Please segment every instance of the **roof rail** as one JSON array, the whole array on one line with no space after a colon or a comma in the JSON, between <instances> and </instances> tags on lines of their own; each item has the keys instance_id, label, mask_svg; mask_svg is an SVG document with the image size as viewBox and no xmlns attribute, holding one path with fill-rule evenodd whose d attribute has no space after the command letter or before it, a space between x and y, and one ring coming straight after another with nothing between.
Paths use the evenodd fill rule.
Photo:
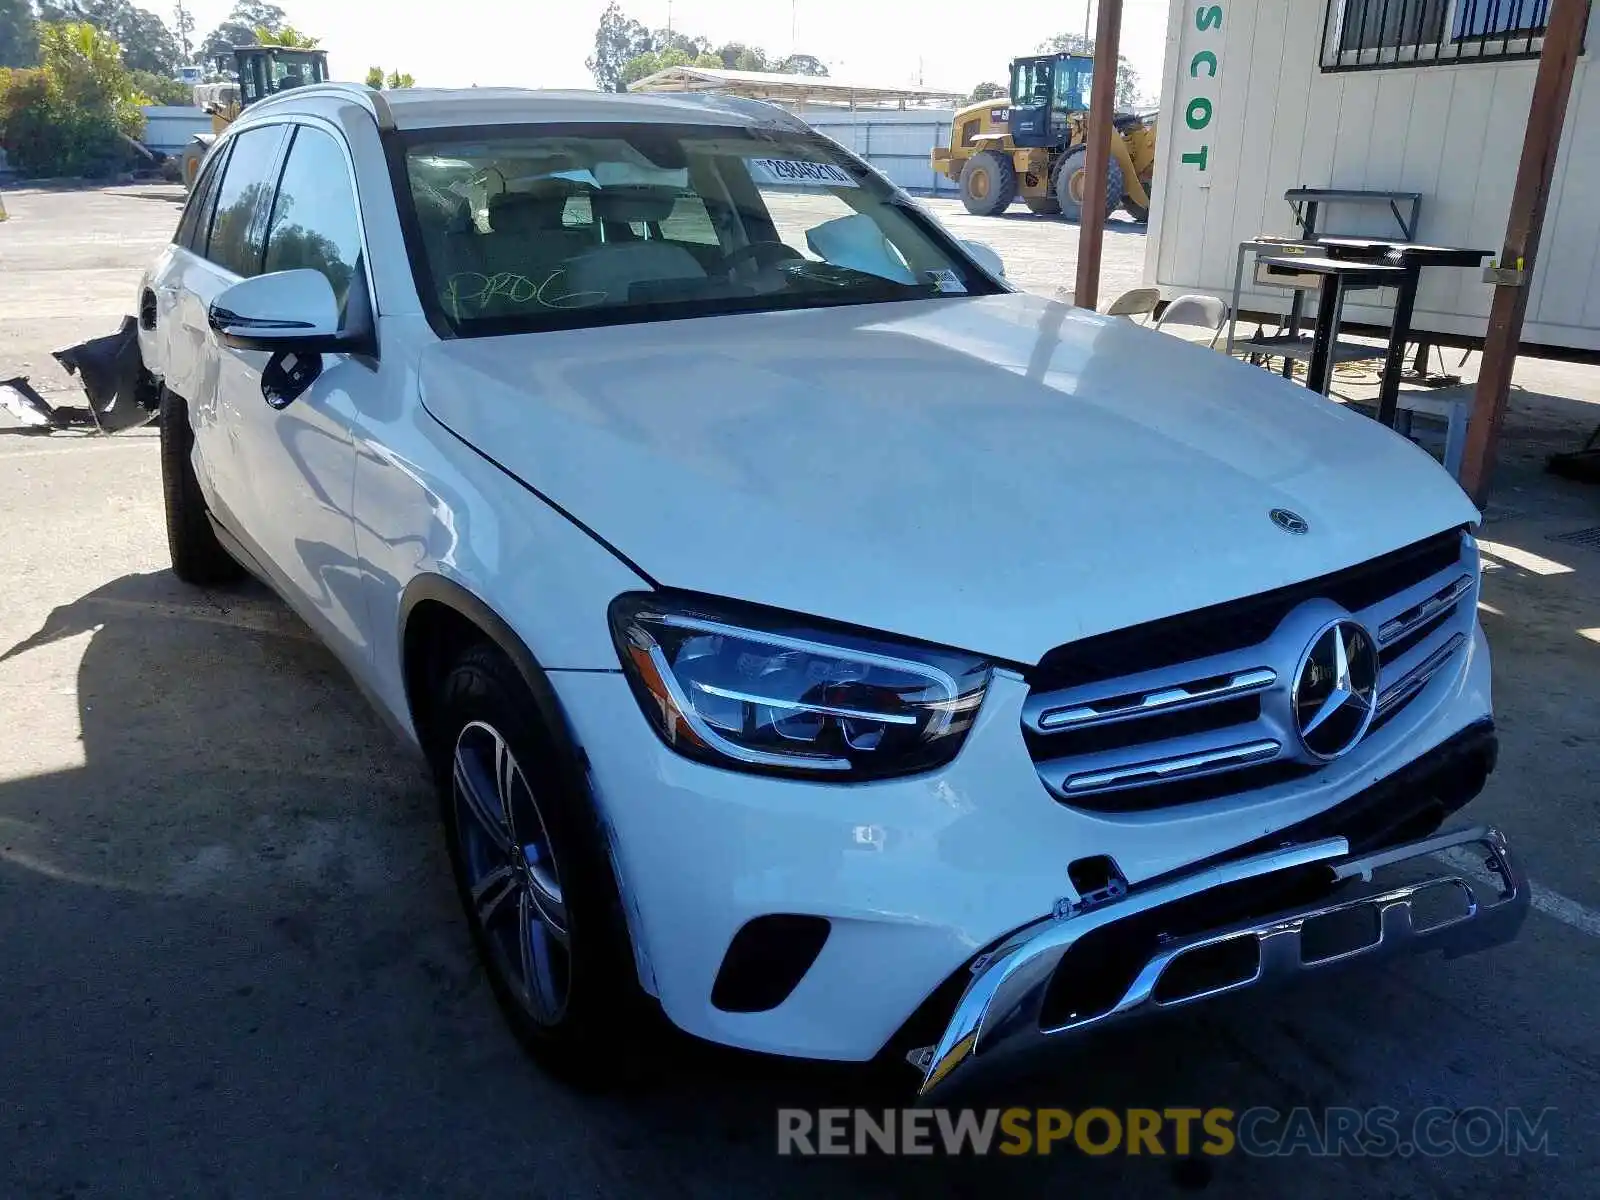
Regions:
<instances>
[{"instance_id":1,"label":"roof rail","mask_svg":"<svg viewBox=\"0 0 1600 1200\"><path fill-rule=\"evenodd\" d=\"M286 99L319 95L339 97L354 101L369 111L380 129L386 131L394 129L395 125L391 108L382 93L360 84L328 81L306 84L267 97L250 106L250 111L257 111L278 103Z\"/></svg>"}]
</instances>

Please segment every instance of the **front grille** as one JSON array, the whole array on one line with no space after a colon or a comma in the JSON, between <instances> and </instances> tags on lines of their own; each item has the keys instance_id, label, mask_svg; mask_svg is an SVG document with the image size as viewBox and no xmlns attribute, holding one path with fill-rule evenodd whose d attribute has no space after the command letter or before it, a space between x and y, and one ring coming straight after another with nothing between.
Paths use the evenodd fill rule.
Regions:
<instances>
[{"instance_id":1,"label":"front grille","mask_svg":"<svg viewBox=\"0 0 1600 1200\"><path fill-rule=\"evenodd\" d=\"M1313 637L1330 619L1352 617L1370 633L1378 650L1377 709L1367 736L1415 706L1432 680L1458 659L1472 632L1478 575L1476 544L1461 531L1453 530L1345 570L1263 594L1058 647L1029 673L1030 694L1023 713L1023 738L1047 788L1062 802L1098 811L1126 811L1193 802L1260 788L1330 768L1303 748L1290 701L1296 673Z\"/></svg>"}]
</instances>

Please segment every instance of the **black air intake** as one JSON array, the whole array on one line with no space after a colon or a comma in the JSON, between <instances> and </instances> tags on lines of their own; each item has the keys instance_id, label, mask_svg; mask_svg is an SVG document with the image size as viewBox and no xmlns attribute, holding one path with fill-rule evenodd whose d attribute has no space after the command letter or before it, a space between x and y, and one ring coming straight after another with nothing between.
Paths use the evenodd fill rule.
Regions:
<instances>
[{"instance_id":1,"label":"black air intake","mask_svg":"<svg viewBox=\"0 0 1600 1200\"><path fill-rule=\"evenodd\" d=\"M751 919L733 937L714 984L710 1000L717 1009L729 1012L763 1012L777 1007L789 996L818 957L831 931L830 923L824 918L804 915L774 914Z\"/></svg>"}]
</instances>

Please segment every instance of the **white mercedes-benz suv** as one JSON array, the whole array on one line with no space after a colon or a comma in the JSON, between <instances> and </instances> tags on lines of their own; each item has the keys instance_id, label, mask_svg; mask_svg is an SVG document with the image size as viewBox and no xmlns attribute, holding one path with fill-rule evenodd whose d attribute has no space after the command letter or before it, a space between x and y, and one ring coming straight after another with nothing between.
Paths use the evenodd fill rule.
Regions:
<instances>
[{"instance_id":1,"label":"white mercedes-benz suv","mask_svg":"<svg viewBox=\"0 0 1600 1200\"><path fill-rule=\"evenodd\" d=\"M1373 421L1215 352L1008 287L993 251L955 240L924 208L841 148L770 106L717 98L508 91L392 92L320 84L255 104L210 152L176 233L137 295L141 355L161 394L162 463L173 569L196 585L258 575L318 632L436 777L459 892L493 989L535 1056L572 1076L601 1074L659 1013L694 1036L765 1052L840 1060L909 1059L927 1096L1108 1023L1364 957L1434 947L1462 954L1515 936L1529 892L1496 830L1439 826L1479 790L1494 761L1489 657L1477 617L1476 510L1428 456ZM1439 851L1476 845L1493 874L1455 871Z\"/></svg>"}]
</instances>

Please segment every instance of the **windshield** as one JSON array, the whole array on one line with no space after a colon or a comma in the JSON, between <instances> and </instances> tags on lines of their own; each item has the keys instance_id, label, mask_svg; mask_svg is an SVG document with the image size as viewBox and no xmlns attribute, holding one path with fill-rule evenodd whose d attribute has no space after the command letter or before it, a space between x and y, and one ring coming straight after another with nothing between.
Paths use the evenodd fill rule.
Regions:
<instances>
[{"instance_id":1,"label":"windshield","mask_svg":"<svg viewBox=\"0 0 1600 1200\"><path fill-rule=\"evenodd\" d=\"M408 136L405 161L414 216L411 250L420 285L434 302L434 312L457 336L739 312L967 295L1000 290L960 254L948 237L871 171L821 138L801 133L703 126L607 125L425 132Z\"/></svg>"},{"instance_id":2,"label":"windshield","mask_svg":"<svg viewBox=\"0 0 1600 1200\"><path fill-rule=\"evenodd\" d=\"M1092 62L1078 59L1062 59L1055 64L1055 108L1062 111L1075 112L1088 110L1093 71Z\"/></svg>"},{"instance_id":3,"label":"windshield","mask_svg":"<svg viewBox=\"0 0 1600 1200\"><path fill-rule=\"evenodd\" d=\"M1022 107L1049 105L1050 100L1050 84L1051 72L1049 62L1037 59L1025 59L1015 61L1013 68L1012 91L1011 97L1013 104Z\"/></svg>"}]
</instances>

